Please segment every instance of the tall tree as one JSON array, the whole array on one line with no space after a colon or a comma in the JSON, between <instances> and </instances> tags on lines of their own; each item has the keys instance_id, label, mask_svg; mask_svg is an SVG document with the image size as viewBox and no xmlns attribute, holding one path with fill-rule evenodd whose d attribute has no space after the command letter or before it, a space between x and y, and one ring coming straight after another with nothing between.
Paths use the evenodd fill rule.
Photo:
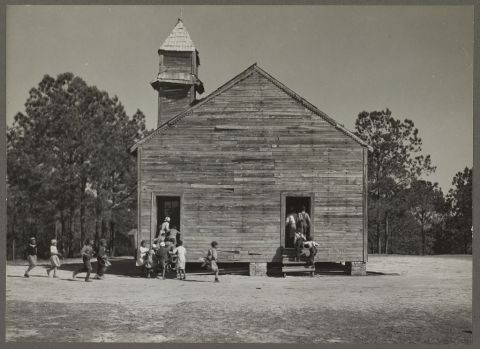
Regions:
<instances>
[{"instance_id":1,"label":"tall tree","mask_svg":"<svg viewBox=\"0 0 480 349\"><path fill-rule=\"evenodd\" d=\"M423 180L413 180L409 189L409 194L410 212L416 220L420 227L421 245L421 254L425 255L427 251L427 234L435 223L439 223L442 219L442 209L445 203L443 194L437 183L433 183Z\"/></svg>"},{"instance_id":2,"label":"tall tree","mask_svg":"<svg viewBox=\"0 0 480 349\"><path fill-rule=\"evenodd\" d=\"M435 171L435 167L432 165L430 155L421 155L422 141L418 134L418 130L414 125L413 121L406 119L402 121L392 117L390 109L382 111L363 112L359 114L355 124L356 134L372 146L373 151L369 151L368 166L369 181L368 185L369 207L369 233L374 244L370 250L378 253L382 252L382 229L385 242L386 230L386 218L394 214L398 207L395 199L401 191L406 189L415 178Z\"/></svg>"},{"instance_id":3,"label":"tall tree","mask_svg":"<svg viewBox=\"0 0 480 349\"><path fill-rule=\"evenodd\" d=\"M18 205L17 216L27 216L31 222L35 222L35 227L26 227L30 233L40 233L51 236L51 230L57 221L61 222L62 236L66 236L68 255L72 257L77 228L80 228L80 242L86 238L88 224L86 220L88 216L96 217L100 208L107 206L111 198L108 194L112 191L119 191L135 197L136 185L136 172L127 151L128 146L145 135L145 116L138 110L132 118L128 117L123 106L116 97L110 97L107 93L87 84L80 78L70 73L63 73L54 78L47 75L43 78L37 87L31 89L25 105L25 112L17 114L13 125L8 129L7 152L8 198L12 201L26 200L28 204ZM98 192L113 178L115 182L115 189L107 189L107 194Z\"/></svg>"},{"instance_id":4,"label":"tall tree","mask_svg":"<svg viewBox=\"0 0 480 349\"><path fill-rule=\"evenodd\" d=\"M454 235L458 245L459 245L459 252L467 254L467 253L471 253L472 233L472 169L467 167L461 172L457 172L453 179L452 184L454 186L448 193L447 199L451 212L451 218L448 224L452 234Z\"/></svg>"}]
</instances>

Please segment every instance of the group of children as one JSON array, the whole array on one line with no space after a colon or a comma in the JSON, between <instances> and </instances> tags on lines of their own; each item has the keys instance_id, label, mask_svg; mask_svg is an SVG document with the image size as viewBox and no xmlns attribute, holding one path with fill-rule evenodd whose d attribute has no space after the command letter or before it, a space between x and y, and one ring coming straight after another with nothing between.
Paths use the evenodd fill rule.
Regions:
<instances>
[{"instance_id":1,"label":"group of children","mask_svg":"<svg viewBox=\"0 0 480 349\"><path fill-rule=\"evenodd\" d=\"M168 237L165 239L155 239L151 247L150 248L146 247L146 240L142 241L137 252L137 259L136 263L137 267L141 267L142 275L148 278L155 277L165 279L166 277L166 272L170 270L175 270L178 278L181 280L186 280L185 268L187 251L183 245L183 241L181 240L176 241L176 239L172 237Z\"/></svg>"},{"instance_id":2,"label":"group of children","mask_svg":"<svg viewBox=\"0 0 480 349\"><path fill-rule=\"evenodd\" d=\"M183 244L182 240L175 241L174 237L168 237L164 239L155 239L151 247L147 248L145 240L141 241L140 247L137 252L137 259L136 263L137 267L141 267L141 274L148 279L153 277L165 279L166 272L170 270L175 271L178 279L182 280L186 280L185 268L187 251ZM219 271L217 263L218 259L217 247L218 243L213 241L206 257L202 259L202 267L209 269L215 276L214 282L220 282L218 277Z\"/></svg>"},{"instance_id":3,"label":"group of children","mask_svg":"<svg viewBox=\"0 0 480 349\"><path fill-rule=\"evenodd\" d=\"M82 268L73 272L72 276L74 279L78 273L86 272L85 282L91 282L90 275L92 271L91 260L96 253L97 259L97 274L94 279L103 280L106 269L110 264L108 258L107 241L101 238L97 253L94 252L94 240L90 238L87 238L81 251L83 264ZM60 257L63 258L62 254L58 252L56 239L52 239L50 249L50 266L46 270L48 278L53 270L53 278L57 278L57 269L61 266ZM37 246L35 237L31 237L30 242L26 250L29 266L23 275L28 278L31 270L37 266Z\"/></svg>"}]
</instances>

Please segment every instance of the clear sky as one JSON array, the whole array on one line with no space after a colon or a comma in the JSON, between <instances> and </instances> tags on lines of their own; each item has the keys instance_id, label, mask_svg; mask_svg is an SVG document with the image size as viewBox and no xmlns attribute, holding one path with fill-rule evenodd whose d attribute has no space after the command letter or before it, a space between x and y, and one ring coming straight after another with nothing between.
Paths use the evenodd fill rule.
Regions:
<instances>
[{"instance_id":1,"label":"clear sky","mask_svg":"<svg viewBox=\"0 0 480 349\"><path fill-rule=\"evenodd\" d=\"M473 166L473 6L197 6L182 6L183 20L200 55L201 65L198 73L206 88L203 97L255 62L280 81L352 131L358 112L389 108L395 117L413 120L423 140L424 153L430 154L438 171L427 179L438 182L445 193L450 188L453 175L467 166ZM156 127L157 104L155 92L149 84L158 72L158 48L173 28L180 13L180 6L7 6L7 125L11 125L14 115L23 109L30 87L37 86L44 74L56 75L68 71L80 76L88 83L119 97L131 116L137 108L146 114L148 128Z\"/></svg>"}]
</instances>

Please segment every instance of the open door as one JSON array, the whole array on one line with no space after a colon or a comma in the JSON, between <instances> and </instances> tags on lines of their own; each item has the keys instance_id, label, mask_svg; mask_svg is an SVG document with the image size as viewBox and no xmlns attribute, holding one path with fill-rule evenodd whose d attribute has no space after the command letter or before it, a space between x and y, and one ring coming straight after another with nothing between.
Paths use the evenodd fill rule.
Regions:
<instances>
[{"instance_id":1,"label":"open door","mask_svg":"<svg viewBox=\"0 0 480 349\"><path fill-rule=\"evenodd\" d=\"M313 213L314 193L298 193L292 194L286 193L282 193L281 202L282 206L281 209L282 221L281 228L281 245L286 248L294 248L293 237L299 225L298 220L299 214L304 207L310 218L310 224L304 231L306 237L313 236Z\"/></svg>"},{"instance_id":2,"label":"open door","mask_svg":"<svg viewBox=\"0 0 480 349\"><path fill-rule=\"evenodd\" d=\"M166 216L170 218L170 228L175 226L177 230L180 230L180 220L181 216L180 212L181 206L181 196L156 196L157 210L157 226L156 235L159 230L161 225L164 221Z\"/></svg>"}]
</instances>

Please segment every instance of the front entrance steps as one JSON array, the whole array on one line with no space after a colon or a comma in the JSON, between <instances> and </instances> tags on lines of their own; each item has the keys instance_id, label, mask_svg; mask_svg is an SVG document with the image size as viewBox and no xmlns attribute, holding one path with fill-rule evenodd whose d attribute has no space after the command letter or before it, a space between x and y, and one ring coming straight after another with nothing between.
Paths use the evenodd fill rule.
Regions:
<instances>
[{"instance_id":1,"label":"front entrance steps","mask_svg":"<svg viewBox=\"0 0 480 349\"><path fill-rule=\"evenodd\" d=\"M291 248L284 248L282 252L282 273L285 278L287 274L294 273L309 273L312 278L315 272L315 265L309 265L307 260L305 256L308 255L308 249L303 249L301 256L300 261L296 261L296 253L295 249Z\"/></svg>"}]
</instances>

